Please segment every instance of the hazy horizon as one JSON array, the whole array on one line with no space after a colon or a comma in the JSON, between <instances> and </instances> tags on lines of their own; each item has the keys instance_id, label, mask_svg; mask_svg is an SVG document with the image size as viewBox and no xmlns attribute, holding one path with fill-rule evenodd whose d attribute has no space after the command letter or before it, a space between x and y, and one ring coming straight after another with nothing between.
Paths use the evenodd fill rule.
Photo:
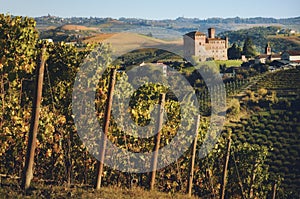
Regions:
<instances>
[{"instance_id":1,"label":"hazy horizon","mask_svg":"<svg viewBox=\"0 0 300 199\"><path fill-rule=\"evenodd\" d=\"M24 1L20 0L14 0L10 1L1 2L0 12L6 14L27 16L34 17L45 16L49 14L55 16L66 18L71 17L100 17L104 18L108 17L118 19L123 17L128 18L133 18L154 20L175 19L179 17L204 19L211 18L235 18L233 17L248 18L262 17L279 19L280 18L291 18L300 16L300 4L298 0L288 0L283 4L278 1L264 1L254 0L247 2L230 0L226 1L216 0L212 3L208 2L203 2L195 0L191 0L187 3L182 1L161 1L155 0L144 2L135 0L121 1L112 0L104 2L98 0L76 1L65 0L63 1L55 0L44 2L33 0Z\"/></svg>"}]
</instances>

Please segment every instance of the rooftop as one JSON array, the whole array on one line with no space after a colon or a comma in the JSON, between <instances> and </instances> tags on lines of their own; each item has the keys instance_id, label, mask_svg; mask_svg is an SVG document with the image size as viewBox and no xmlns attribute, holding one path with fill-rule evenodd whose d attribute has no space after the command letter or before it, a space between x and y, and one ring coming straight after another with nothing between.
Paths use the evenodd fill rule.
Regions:
<instances>
[{"instance_id":1,"label":"rooftop","mask_svg":"<svg viewBox=\"0 0 300 199\"><path fill-rule=\"evenodd\" d=\"M214 41L219 40L224 40L226 39L218 38L207 38L208 41L213 41L216 40Z\"/></svg>"},{"instance_id":2,"label":"rooftop","mask_svg":"<svg viewBox=\"0 0 300 199\"><path fill-rule=\"evenodd\" d=\"M188 36L192 38L194 38L196 36L206 36L206 34L198 31L192 31L194 32L190 32L186 34Z\"/></svg>"},{"instance_id":3,"label":"rooftop","mask_svg":"<svg viewBox=\"0 0 300 199\"><path fill-rule=\"evenodd\" d=\"M300 51L294 50L290 50L292 51L286 51L288 54L293 56L300 55Z\"/></svg>"}]
</instances>

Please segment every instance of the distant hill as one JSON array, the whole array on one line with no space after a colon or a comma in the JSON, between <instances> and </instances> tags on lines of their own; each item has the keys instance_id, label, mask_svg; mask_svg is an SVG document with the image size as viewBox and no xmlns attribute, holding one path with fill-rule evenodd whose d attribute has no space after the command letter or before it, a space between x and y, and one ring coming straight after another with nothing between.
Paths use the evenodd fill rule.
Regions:
<instances>
[{"instance_id":1,"label":"distant hill","mask_svg":"<svg viewBox=\"0 0 300 199\"><path fill-rule=\"evenodd\" d=\"M41 29L39 29L40 33L40 38L43 39L47 39L51 38L52 39L56 42L62 41L69 42L73 41L77 41L82 38L89 37L99 33L100 29L96 27L89 27L81 25L73 24L67 24L65 25L59 26L57 27L53 26L45 27L45 26Z\"/></svg>"},{"instance_id":2,"label":"distant hill","mask_svg":"<svg viewBox=\"0 0 300 199\"><path fill-rule=\"evenodd\" d=\"M210 18L206 19L188 18L180 17L176 19L156 20L151 20L132 18L121 18L117 19L107 18L96 18L92 17L88 18L80 17L64 18L52 16L36 17L37 26L41 34L41 38L51 38L55 41L78 41L93 42L98 41L110 34L131 31L139 34L148 35L155 38L166 40L177 40L182 39L182 35L188 32L196 30L207 32L208 27L215 27L217 32L218 36L228 36L230 44L235 43L241 46L248 35L253 41L257 48L257 52L263 52L267 42L271 43L273 52L281 52L285 50L300 50L300 41L299 36L295 35L282 34L277 31L288 30L294 30L300 33L300 17L281 19L257 17L255 18Z\"/></svg>"},{"instance_id":3,"label":"distant hill","mask_svg":"<svg viewBox=\"0 0 300 199\"><path fill-rule=\"evenodd\" d=\"M98 43L102 42L107 39L113 36L115 34L113 33L102 33L100 34L99 34L85 38L83 40L84 43Z\"/></svg>"},{"instance_id":4,"label":"distant hill","mask_svg":"<svg viewBox=\"0 0 300 199\"><path fill-rule=\"evenodd\" d=\"M162 40L144 35L135 33L131 33L127 32L128 33L105 33L97 34L93 36L85 38L81 41L84 43L98 43L102 42L105 43L109 43L112 47L113 49L117 49L118 51L127 52L127 49L131 51L135 49L152 48L169 49L173 49L174 51L178 51L182 50L183 40L178 40L168 41Z\"/></svg>"},{"instance_id":5,"label":"distant hill","mask_svg":"<svg viewBox=\"0 0 300 199\"><path fill-rule=\"evenodd\" d=\"M243 45L243 43L247 37L250 37L255 45L258 52L264 52L265 45L269 42L270 42L272 49L273 52L282 52L286 50L300 50L300 36L296 34L294 35L285 34L280 34L280 31L282 31L281 27L277 26L270 26L268 27L255 27L247 29L243 29L234 31L226 31L222 33L221 33L217 36L224 37L226 36L230 38L229 39L230 45L234 43L238 44L241 48Z\"/></svg>"},{"instance_id":6,"label":"distant hill","mask_svg":"<svg viewBox=\"0 0 300 199\"><path fill-rule=\"evenodd\" d=\"M279 26L283 28L289 28L294 29L300 32L300 17L280 19L259 17L253 18L242 18L238 17L232 18L210 18L206 19L190 18L186 18L180 17L176 19L155 20L151 20L132 18L118 18L120 19L105 18L89 17L91 18L80 17L64 18L52 16L44 16L35 18L36 19L38 28L42 29L48 26L55 26L57 27L68 24L79 25L90 27L96 27L100 28L104 32L119 32L134 29L147 27L151 28L158 27L180 32L182 34L187 32L196 30L205 31L210 27L215 27L217 32L218 33L230 30L236 30L260 26Z\"/></svg>"}]
</instances>

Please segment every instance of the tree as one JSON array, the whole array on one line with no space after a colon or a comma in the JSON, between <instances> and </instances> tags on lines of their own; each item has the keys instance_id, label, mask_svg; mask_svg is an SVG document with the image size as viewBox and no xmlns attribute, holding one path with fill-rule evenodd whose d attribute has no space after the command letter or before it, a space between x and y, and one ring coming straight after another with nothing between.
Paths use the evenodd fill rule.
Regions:
<instances>
[{"instance_id":1,"label":"tree","mask_svg":"<svg viewBox=\"0 0 300 199\"><path fill-rule=\"evenodd\" d=\"M220 64L220 73L225 73L226 68L226 64Z\"/></svg>"},{"instance_id":2,"label":"tree","mask_svg":"<svg viewBox=\"0 0 300 199\"><path fill-rule=\"evenodd\" d=\"M150 31L147 35L146 33L146 36L151 37L153 37L153 35Z\"/></svg>"},{"instance_id":3,"label":"tree","mask_svg":"<svg viewBox=\"0 0 300 199\"><path fill-rule=\"evenodd\" d=\"M228 59L232 60L236 59L240 59L241 57L241 48L239 46L238 47L236 43L233 43L232 48L231 46L228 50Z\"/></svg>"},{"instance_id":4,"label":"tree","mask_svg":"<svg viewBox=\"0 0 300 199\"><path fill-rule=\"evenodd\" d=\"M253 57L257 55L257 53L255 49L255 47L253 43L251 38L249 37L248 36L245 40L242 53L248 58L249 58Z\"/></svg>"}]
</instances>

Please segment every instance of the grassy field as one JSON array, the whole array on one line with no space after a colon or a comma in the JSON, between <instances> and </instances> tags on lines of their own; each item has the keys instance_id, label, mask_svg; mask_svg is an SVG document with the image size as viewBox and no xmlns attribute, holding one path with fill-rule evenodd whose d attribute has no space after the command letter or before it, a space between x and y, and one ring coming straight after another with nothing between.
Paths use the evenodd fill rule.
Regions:
<instances>
[{"instance_id":1,"label":"grassy field","mask_svg":"<svg viewBox=\"0 0 300 199\"><path fill-rule=\"evenodd\" d=\"M226 67L236 66L240 66L243 62L240 60L227 60L225 61L212 61L200 62L199 65L206 65L210 67L210 68L214 68L214 71L219 71L220 69L220 65L222 65L226 64ZM183 69L183 72L186 72L188 74L192 73L195 69L194 67L188 67Z\"/></svg>"},{"instance_id":2,"label":"grassy field","mask_svg":"<svg viewBox=\"0 0 300 199\"><path fill-rule=\"evenodd\" d=\"M160 49L165 50L171 52L175 52L175 54L181 54L182 52L182 40L168 41L157 39L152 37L148 37L144 35L133 33L123 32L125 33L116 33L98 34L94 36L88 38L83 41L85 43L100 43L102 42L110 45L113 51L115 56L120 56L132 51L140 49Z\"/></svg>"},{"instance_id":3,"label":"grassy field","mask_svg":"<svg viewBox=\"0 0 300 199\"><path fill-rule=\"evenodd\" d=\"M2 180L0 188L0 198L12 198L17 199L30 198L34 198L38 199L43 198L83 198L92 199L96 198L101 199L142 199L146 198L153 199L183 199L188 198L187 195L179 194L164 193L156 191L149 191L138 187L134 187L130 189L117 187L102 187L99 191L92 188L93 187L79 186L73 186L69 188L62 186L46 185L43 183L33 183L33 187L25 192L21 189L20 189L16 180ZM196 199L196 197L192 197L189 199Z\"/></svg>"},{"instance_id":4,"label":"grassy field","mask_svg":"<svg viewBox=\"0 0 300 199\"><path fill-rule=\"evenodd\" d=\"M91 37L85 38L83 42L86 43L99 43L113 36L115 34L113 33L102 33Z\"/></svg>"},{"instance_id":5,"label":"grassy field","mask_svg":"<svg viewBox=\"0 0 300 199\"><path fill-rule=\"evenodd\" d=\"M80 25L75 25L67 24L69 25L65 25L59 28L62 30L66 30L68 31L77 30L85 31L92 30L98 30L98 28L92 27L88 27Z\"/></svg>"},{"instance_id":6,"label":"grassy field","mask_svg":"<svg viewBox=\"0 0 300 199\"><path fill-rule=\"evenodd\" d=\"M149 42L153 44L168 44L179 45L183 45L183 41L181 40L175 40L167 41L155 38L140 34L125 32L122 33L104 33L98 34L92 37L88 38L83 41L86 43L91 43L89 42L97 43L101 42L113 36L115 36L115 37L111 39L114 39L114 41L119 42L123 44L125 43L130 44L138 43L142 41L147 41L147 44L149 44Z\"/></svg>"},{"instance_id":7,"label":"grassy field","mask_svg":"<svg viewBox=\"0 0 300 199\"><path fill-rule=\"evenodd\" d=\"M226 67L237 66L242 66L240 65L244 62L240 60L227 60L223 61L219 60L221 61L215 61L215 62L217 66L224 65L225 63Z\"/></svg>"},{"instance_id":8,"label":"grassy field","mask_svg":"<svg viewBox=\"0 0 300 199\"><path fill-rule=\"evenodd\" d=\"M275 36L268 36L268 38L273 39L282 39L293 42L299 45L300 45L300 35L287 36L283 35L277 35Z\"/></svg>"}]
</instances>

